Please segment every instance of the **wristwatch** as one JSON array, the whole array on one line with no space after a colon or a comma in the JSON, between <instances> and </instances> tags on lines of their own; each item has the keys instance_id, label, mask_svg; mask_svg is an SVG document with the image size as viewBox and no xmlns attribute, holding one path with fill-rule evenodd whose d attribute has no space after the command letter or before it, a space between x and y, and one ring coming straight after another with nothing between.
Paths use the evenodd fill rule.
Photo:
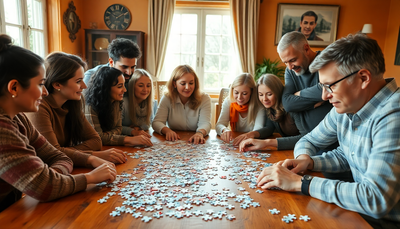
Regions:
<instances>
[{"instance_id":1,"label":"wristwatch","mask_svg":"<svg viewBox=\"0 0 400 229\"><path fill-rule=\"evenodd\" d=\"M302 183L301 188L301 192L305 195L306 195L310 196L309 189L310 184L312 179L313 179L313 176L309 175L304 175L301 180Z\"/></svg>"}]
</instances>

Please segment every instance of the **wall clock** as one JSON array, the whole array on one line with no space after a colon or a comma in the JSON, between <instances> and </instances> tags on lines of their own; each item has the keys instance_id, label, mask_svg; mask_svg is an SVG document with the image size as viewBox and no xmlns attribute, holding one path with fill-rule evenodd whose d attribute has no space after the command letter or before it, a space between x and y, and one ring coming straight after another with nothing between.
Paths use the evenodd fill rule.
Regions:
<instances>
[{"instance_id":1,"label":"wall clock","mask_svg":"<svg viewBox=\"0 0 400 229\"><path fill-rule=\"evenodd\" d=\"M75 42L74 41L76 38L75 34L76 34L81 27L81 22L78 16L75 11L76 11L76 6L75 8L74 4L72 0L69 4L69 7L63 15L63 21L66 26L67 30L70 34L69 35L71 42Z\"/></svg>"},{"instance_id":2,"label":"wall clock","mask_svg":"<svg viewBox=\"0 0 400 229\"><path fill-rule=\"evenodd\" d=\"M127 8L123 5L119 4L113 4L107 8L104 14L104 21L106 25L109 29L116 30L126 30L129 26L131 22L131 14Z\"/></svg>"}]
</instances>

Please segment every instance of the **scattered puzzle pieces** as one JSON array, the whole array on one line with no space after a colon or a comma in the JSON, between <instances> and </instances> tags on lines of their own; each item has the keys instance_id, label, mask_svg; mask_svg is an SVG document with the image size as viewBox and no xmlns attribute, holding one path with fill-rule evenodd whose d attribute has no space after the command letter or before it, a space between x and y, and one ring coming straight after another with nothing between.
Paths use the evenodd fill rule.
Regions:
<instances>
[{"instance_id":1,"label":"scattered puzzle pieces","mask_svg":"<svg viewBox=\"0 0 400 229\"><path fill-rule=\"evenodd\" d=\"M269 209L270 213L273 214L278 214L281 212L275 208L273 209Z\"/></svg>"},{"instance_id":2,"label":"scattered puzzle pieces","mask_svg":"<svg viewBox=\"0 0 400 229\"><path fill-rule=\"evenodd\" d=\"M300 218L298 219L305 221L306 222L310 220L312 219L307 215L302 216L304 215L300 215Z\"/></svg>"}]
</instances>

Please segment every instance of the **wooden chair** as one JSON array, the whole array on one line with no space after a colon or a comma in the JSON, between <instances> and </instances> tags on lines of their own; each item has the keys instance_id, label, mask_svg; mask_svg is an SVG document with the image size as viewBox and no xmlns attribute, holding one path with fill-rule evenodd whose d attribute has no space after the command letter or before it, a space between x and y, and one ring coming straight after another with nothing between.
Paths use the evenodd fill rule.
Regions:
<instances>
[{"instance_id":1,"label":"wooden chair","mask_svg":"<svg viewBox=\"0 0 400 229\"><path fill-rule=\"evenodd\" d=\"M218 121L222 106L222 104L225 99L225 98L229 96L229 88L224 88L226 87L222 88L221 88L219 96L219 100L218 103L215 104L215 108L216 114L215 119L215 123L217 123L217 121Z\"/></svg>"},{"instance_id":2,"label":"wooden chair","mask_svg":"<svg viewBox=\"0 0 400 229\"><path fill-rule=\"evenodd\" d=\"M166 87L167 81L157 81L156 91L158 104L160 104L160 101L162 97L163 96L166 89L167 89Z\"/></svg>"}]
</instances>

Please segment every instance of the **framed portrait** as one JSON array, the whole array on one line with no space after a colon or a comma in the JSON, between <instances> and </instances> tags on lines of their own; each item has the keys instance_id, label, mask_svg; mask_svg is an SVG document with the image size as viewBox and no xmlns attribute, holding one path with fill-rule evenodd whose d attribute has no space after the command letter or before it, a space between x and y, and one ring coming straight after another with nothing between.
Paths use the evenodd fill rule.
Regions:
<instances>
[{"instance_id":1,"label":"framed portrait","mask_svg":"<svg viewBox=\"0 0 400 229\"><path fill-rule=\"evenodd\" d=\"M306 36L310 46L327 46L336 40L339 11L340 5L322 5L300 4L291 4L279 3L278 6L276 30L275 45L277 45L282 36L288 32L295 31L301 32Z\"/></svg>"},{"instance_id":2,"label":"framed portrait","mask_svg":"<svg viewBox=\"0 0 400 229\"><path fill-rule=\"evenodd\" d=\"M399 27L399 31L397 45L395 56L395 63L393 64L397 65L400 65L400 29Z\"/></svg>"}]
</instances>

